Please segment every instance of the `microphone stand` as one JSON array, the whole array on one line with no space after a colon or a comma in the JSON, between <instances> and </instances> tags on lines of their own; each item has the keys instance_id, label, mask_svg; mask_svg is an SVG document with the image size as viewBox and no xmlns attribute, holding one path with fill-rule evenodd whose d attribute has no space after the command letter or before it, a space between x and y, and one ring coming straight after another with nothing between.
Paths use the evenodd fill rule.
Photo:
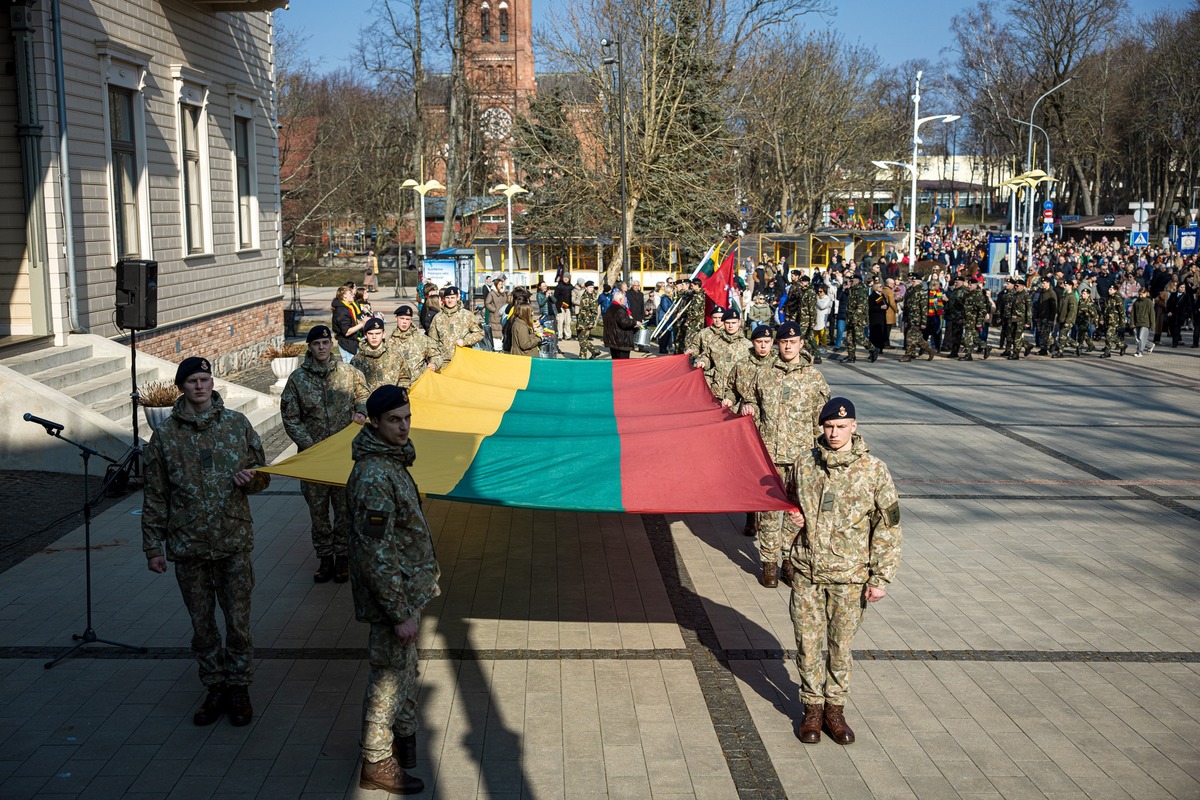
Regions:
<instances>
[{"instance_id":1,"label":"microphone stand","mask_svg":"<svg viewBox=\"0 0 1200 800\"><path fill-rule=\"evenodd\" d=\"M86 628L82 634L73 634L72 639L78 642L51 661L44 664L45 669L50 669L63 660L71 656L88 644L97 643L120 647L140 653L147 653L146 648L99 638L94 630L92 616L91 549L90 525L92 509L120 471L114 471L106 479L99 493L93 498L90 492L89 458L94 454L115 465L119 463L88 446L71 440L62 435L62 429L46 426L48 434L79 449L84 465L84 490L85 580L86 604Z\"/></svg>"}]
</instances>

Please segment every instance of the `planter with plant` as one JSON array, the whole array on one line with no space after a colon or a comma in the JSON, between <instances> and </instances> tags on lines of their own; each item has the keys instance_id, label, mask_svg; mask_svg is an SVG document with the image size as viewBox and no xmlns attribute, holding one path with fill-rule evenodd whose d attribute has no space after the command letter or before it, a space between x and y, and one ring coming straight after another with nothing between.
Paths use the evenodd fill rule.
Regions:
<instances>
[{"instance_id":1,"label":"planter with plant","mask_svg":"<svg viewBox=\"0 0 1200 800\"><path fill-rule=\"evenodd\" d=\"M285 387L288 378L293 371L299 366L301 358L307 350L306 345L299 343L288 343L281 346L270 346L262 353L262 358L269 361L273 373L277 380L273 388L281 390Z\"/></svg>"},{"instance_id":2,"label":"planter with plant","mask_svg":"<svg viewBox=\"0 0 1200 800\"><path fill-rule=\"evenodd\" d=\"M147 422L152 430L157 430L160 424L168 418L176 401L182 394L178 387L169 381L155 381L138 388L139 403L142 407Z\"/></svg>"}]
</instances>

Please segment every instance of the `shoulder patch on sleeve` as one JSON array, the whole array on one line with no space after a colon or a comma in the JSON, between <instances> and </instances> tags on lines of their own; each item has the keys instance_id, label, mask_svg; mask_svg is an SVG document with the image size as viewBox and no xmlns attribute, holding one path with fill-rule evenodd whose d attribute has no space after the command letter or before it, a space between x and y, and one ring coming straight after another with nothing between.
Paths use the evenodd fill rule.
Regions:
<instances>
[{"instance_id":1,"label":"shoulder patch on sleeve","mask_svg":"<svg viewBox=\"0 0 1200 800\"><path fill-rule=\"evenodd\" d=\"M900 509L899 504L897 501L883 511L883 517L885 524L889 527L894 527L900 524Z\"/></svg>"},{"instance_id":2,"label":"shoulder patch on sleeve","mask_svg":"<svg viewBox=\"0 0 1200 800\"><path fill-rule=\"evenodd\" d=\"M377 539L382 539L386 532L390 514L382 511L367 511L365 534L369 537Z\"/></svg>"}]
</instances>

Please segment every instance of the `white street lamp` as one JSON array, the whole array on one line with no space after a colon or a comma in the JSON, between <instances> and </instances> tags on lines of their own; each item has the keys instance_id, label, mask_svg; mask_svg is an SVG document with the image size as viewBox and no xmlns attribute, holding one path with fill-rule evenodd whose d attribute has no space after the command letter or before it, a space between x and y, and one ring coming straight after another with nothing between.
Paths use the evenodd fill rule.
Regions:
<instances>
[{"instance_id":1,"label":"white street lamp","mask_svg":"<svg viewBox=\"0 0 1200 800\"><path fill-rule=\"evenodd\" d=\"M507 201L507 226L508 230L507 243L508 271L515 271L512 230L512 199L515 195L529 193L526 189L515 183L510 184L498 184L489 191L493 194L505 194Z\"/></svg>"},{"instance_id":2,"label":"white street lamp","mask_svg":"<svg viewBox=\"0 0 1200 800\"><path fill-rule=\"evenodd\" d=\"M425 197L428 191L446 189L440 182L434 179L421 183L412 179L408 179L401 184L401 188L411 188L420 195L420 222L422 267L427 253L425 203ZM443 225L446 225L446 212L443 211ZM453 225L453 217L451 216L450 224Z\"/></svg>"},{"instance_id":3,"label":"white street lamp","mask_svg":"<svg viewBox=\"0 0 1200 800\"><path fill-rule=\"evenodd\" d=\"M933 115L922 119L919 115L920 96L919 85L923 72L918 69L912 99L914 103L913 147L911 189L912 194L911 206L909 246L909 269L912 270L916 262L915 256L916 214L917 204L918 150L921 140L918 134L919 127L926 122L937 121L948 123L961 119L960 115Z\"/></svg>"},{"instance_id":4,"label":"white street lamp","mask_svg":"<svg viewBox=\"0 0 1200 800\"><path fill-rule=\"evenodd\" d=\"M897 167L907 169L912 174L915 187L915 177L917 173L916 167L912 164L897 161L877 160L871 160L873 165L882 170L891 167ZM915 244L910 232L909 255L909 272L911 273L915 266L914 255ZM915 218L916 209L915 190L910 200L910 220Z\"/></svg>"}]
</instances>

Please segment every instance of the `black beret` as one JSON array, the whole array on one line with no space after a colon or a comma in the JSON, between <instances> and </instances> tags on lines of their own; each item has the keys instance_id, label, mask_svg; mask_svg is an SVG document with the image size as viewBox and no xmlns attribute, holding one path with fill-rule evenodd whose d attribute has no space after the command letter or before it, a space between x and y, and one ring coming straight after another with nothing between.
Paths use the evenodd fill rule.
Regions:
<instances>
[{"instance_id":1,"label":"black beret","mask_svg":"<svg viewBox=\"0 0 1200 800\"><path fill-rule=\"evenodd\" d=\"M441 297L454 296L460 294L459 288L455 286L447 286L441 290Z\"/></svg>"},{"instance_id":2,"label":"black beret","mask_svg":"<svg viewBox=\"0 0 1200 800\"><path fill-rule=\"evenodd\" d=\"M374 390L368 399L366 405L367 415L372 418L378 419L386 412L407 404L409 400L407 389L394 385L389 384L381 386Z\"/></svg>"},{"instance_id":3,"label":"black beret","mask_svg":"<svg viewBox=\"0 0 1200 800\"><path fill-rule=\"evenodd\" d=\"M332 331L328 326L322 325L316 325L308 333L306 339L306 343L311 343L320 339L332 339Z\"/></svg>"},{"instance_id":4,"label":"black beret","mask_svg":"<svg viewBox=\"0 0 1200 800\"><path fill-rule=\"evenodd\" d=\"M594 281L589 280L584 284L585 288L588 287L595 287L596 285Z\"/></svg>"},{"instance_id":5,"label":"black beret","mask_svg":"<svg viewBox=\"0 0 1200 800\"><path fill-rule=\"evenodd\" d=\"M750 339L769 338L773 337L769 326L760 324L754 328L751 335Z\"/></svg>"},{"instance_id":6,"label":"black beret","mask_svg":"<svg viewBox=\"0 0 1200 800\"><path fill-rule=\"evenodd\" d=\"M208 359L200 357L188 357L181 362L178 366L174 381L176 386L180 386L193 374L199 373L212 374L211 364Z\"/></svg>"},{"instance_id":7,"label":"black beret","mask_svg":"<svg viewBox=\"0 0 1200 800\"><path fill-rule=\"evenodd\" d=\"M800 282L810 282L811 280L810 276L809 276L805 274L801 274L800 279L799 277Z\"/></svg>"},{"instance_id":8,"label":"black beret","mask_svg":"<svg viewBox=\"0 0 1200 800\"><path fill-rule=\"evenodd\" d=\"M735 320L740 319L740 315L738 309L730 309L725 311L724 312L724 320Z\"/></svg>"},{"instance_id":9,"label":"black beret","mask_svg":"<svg viewBox=\"0 0 1200 800\"><path fill-rule=\"evenodd\" d=\"M384 331L385 327L383 320L377 317L371 317L365 324L363 329L364 333L376 330Z\"/></svg>"},{"instance_id":10,"label":"black beret","mask_svg":"<svg viewBox=\"0 0 1200 800\"><path fill-rule=\"evenodd\" d=\"M852 419L856 419L856 415L855 408L852 402L845 398L841 397L834 397L827 402L822 408L819 415L818 422L822 423L829 419L837 418Z\"/></svg>"},{"instance_id":11,"label":"black beret","mask_svg":"<svg viewBox=\"0 0 1200 800\"><path fill-rule=\"evenodd\" d=\"M398 317L413 317L413 310L411 306L403 305L394 310L394 315Z\"/></svg>"},{"instance_id":12,"label":"black beret","mask_svg":"<svg viewBox=\"0 0 1200 800\"><path fill-rule=\"evenodd\" d=\"M777 341L781 339L797 337L801 336L801 330L799 325L793 321L784 321L777 328L775 337Z\"/></svg>"}]
</instances>

